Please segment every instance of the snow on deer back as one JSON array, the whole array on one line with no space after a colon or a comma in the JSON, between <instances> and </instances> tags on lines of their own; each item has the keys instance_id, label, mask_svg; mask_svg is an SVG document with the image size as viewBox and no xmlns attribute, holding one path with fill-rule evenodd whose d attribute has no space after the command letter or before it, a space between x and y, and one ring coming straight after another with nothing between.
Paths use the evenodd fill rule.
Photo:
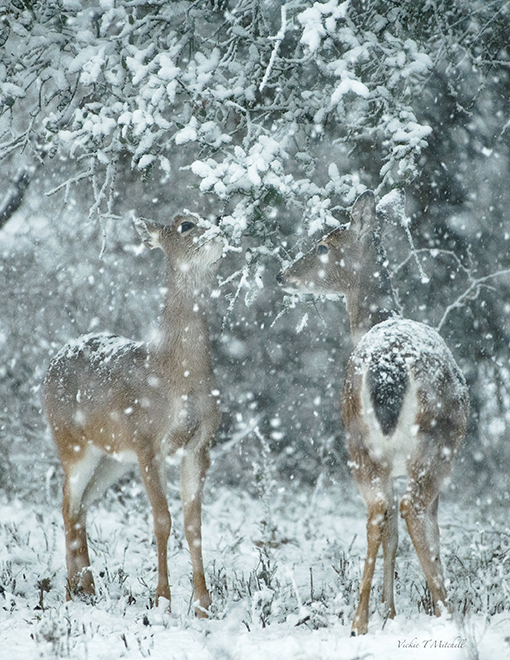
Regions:
<instances>
[{"instance_id":1,"label":"snow on deer back","mask_svg":"<svg viewBox=\"0 0 510 660\"><path fill-rule=\"evenodd\" d=\"M348 442L354 465L358 452L365 450L394 477L407 475L407 462L450 463L465 433L468 396L464 377L445 343L436 331L423 323L397 318L393 318L375 326L365 334L351 356L347 366L342 400L343 418L348 421L348 429L363 424L368 428L362 433L349 431ZM444 439L440 443L431 441L439 435ZM359 447L360 437L367 438L363 446Z\"/></svg>"}]
</instances>

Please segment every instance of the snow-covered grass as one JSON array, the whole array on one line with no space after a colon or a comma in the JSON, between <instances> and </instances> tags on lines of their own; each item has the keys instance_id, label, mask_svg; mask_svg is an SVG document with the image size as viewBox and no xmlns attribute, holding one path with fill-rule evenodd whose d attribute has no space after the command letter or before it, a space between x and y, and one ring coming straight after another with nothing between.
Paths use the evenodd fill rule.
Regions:
<instances>
[{"instance_id":1,"label":"snow-covered grass","mask_svg":"<svg viewBox=\"0 0 510 660\"><path fill-rule=\"evenodd\" d=\"M89 513L90 548L98 595L94 604L64 602L65 569L63 528L57 496L35 504L4 500L0 506L0 657L11 660L39 658L115 659L122 658L257 660L267 658L289 659L434 658L491 660L510 657L510 530L496 520L473 520L472 508L461 509L455 502L444 502L440 514L443 555L450 594L457 614L436 619L425 612L429 601L421 572L403 525L397 565L396 594L397 618L385 623L380 606L382 558L376 570L369 635L350 638L350 624L356 602L365 549L365 510L351 485L324 484L314 491L261 480L260 497L209 484L204 504L204 554L213 603L210 620L195 620L190 613L191 571L177 494L170 489L174 524L169 551L173 613L152 606L156 579L156 554L152 536L152 521L145 493L136 480L114 490Z\"/></svg>"}]
</instances>

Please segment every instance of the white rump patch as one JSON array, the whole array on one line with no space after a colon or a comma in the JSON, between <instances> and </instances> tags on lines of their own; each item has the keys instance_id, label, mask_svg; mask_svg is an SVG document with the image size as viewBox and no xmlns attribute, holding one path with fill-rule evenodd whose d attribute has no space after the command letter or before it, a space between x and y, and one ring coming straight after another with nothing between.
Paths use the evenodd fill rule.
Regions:
<instances>
[{"instance_id":1,"label":"white rump patch","mask_svg":"<svg viewBox=\"0 0 510 660\"><path fill-rule=\"evenodd\" d=\"M394 432L388 435L383 434L373 406L367 380L367 371L363 375L363 382L361 392L361 406L362 416L369 428L368 448L372 457L379 462L391 466L391 477L407 476L407 462L416 450L417 444L417 435L419 427L416 423L416 417L418 410L417 387L412 374L408 371L409 381L404 398L397 425Z\"/></svg>"}]
</instances>

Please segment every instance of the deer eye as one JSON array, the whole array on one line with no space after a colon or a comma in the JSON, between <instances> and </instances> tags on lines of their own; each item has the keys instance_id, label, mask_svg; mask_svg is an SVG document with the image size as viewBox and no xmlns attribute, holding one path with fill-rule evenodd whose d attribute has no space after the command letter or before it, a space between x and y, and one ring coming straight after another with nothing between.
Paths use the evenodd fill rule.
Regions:
<instances>
[{"instance_id":1,"label":"deer eye","mask_svg":"<svg viewBox=\"0 0 510 660\"><path fill-rule=\"evenodd\" d=\"M328 248L327 246L323 244L319 244L317 248L317 254L319 255L323 255L327 253L328 253Z\"/></svg>"},{"instance_id":2,"label":"deer eye","mask_svg":"<svg viewBox=\"0 0 510 660\"><path fill-rule=\"evenodd\" d=\"M195 224L189 221L184 221L178 228L178 232L180 233L184 233L189 231L195 227Z\"/></svg>"}]
</instances>

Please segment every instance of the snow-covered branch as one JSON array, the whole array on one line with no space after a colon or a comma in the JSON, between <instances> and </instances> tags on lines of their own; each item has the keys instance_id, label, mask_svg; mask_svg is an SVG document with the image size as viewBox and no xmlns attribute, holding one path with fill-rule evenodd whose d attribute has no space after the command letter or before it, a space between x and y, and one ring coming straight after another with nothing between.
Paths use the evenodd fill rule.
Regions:
<instances>
[{"instance_id":1,"label":"snow-covered branch","mask_svg":"<svg viewBox=\"0 0 510 660\"><path fill-rule=\"evenodd\" d=\"M268 81L275 61L281 44L285 36L287 22L286 13L286 5L284 4L281 8L281 26L279 31L275 37L273 37L275 44L272 52L271 57L262 81L259 86L259 90L261 93L264 89Z\"/></svg>"}]
</instances>

